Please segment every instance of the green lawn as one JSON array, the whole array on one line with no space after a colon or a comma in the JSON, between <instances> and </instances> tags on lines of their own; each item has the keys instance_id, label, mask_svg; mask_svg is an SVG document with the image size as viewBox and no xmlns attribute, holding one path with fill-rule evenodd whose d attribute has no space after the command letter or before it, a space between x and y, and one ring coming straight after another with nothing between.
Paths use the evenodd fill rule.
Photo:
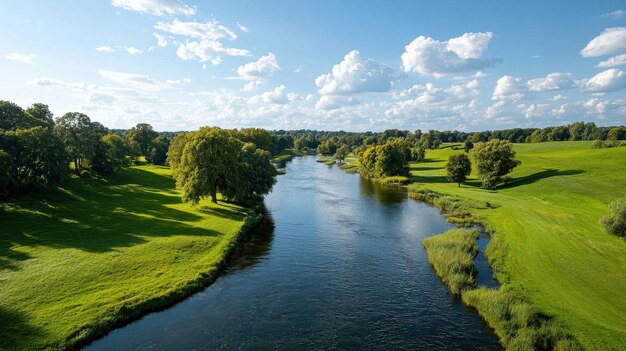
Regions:
<instances>
[{"instance_id":1,"label":"green lawn","mask_svg":"<svg viewBox=\"0 0 626 351\"><path fill-rule=\"evenodd\" d=\"M0 349L22 349L63 348L85 340L125 318L136 316L139 310L155 308L181 297L211 280L215 275L226 253L233 244L247 216L247 210L230 204L213 205L207 201L194 208L181 202L180 193L176 191L168 167L139 166L123 170L103 180L72 179L64 185L64 189L41 196L24 198L0 204L0 332Z\"/></svg>"},{"instance_id":2,"label":"green lawn","mask_svg":"<svg viewBox=\"0 0 626 351\"><path fill-rule=\"evenodd\" d=\"M427 150L427 161L412 165L413 182L411 189L427 188L439 192L458 195L470 199L489 202L500 206L494 209L474 209L470 210L497 233L493 243L499 246L490 252L502 280L507 281L512 289L530 301L541 311L555 317L557 321L564 323L586 348L592 350L622 350L626 342L626 242L601 230L598 220L606 212L609 200L626 196L626 147L606 149L591 149L591 142L559 142L535 144L516 144L515 149L522 164L512 172L513 181L493 191L483 189L474 177L460 188L446 181L444 166L448 156L457 151L448 147L437 150Z\"/></svg>"}]
</instances>

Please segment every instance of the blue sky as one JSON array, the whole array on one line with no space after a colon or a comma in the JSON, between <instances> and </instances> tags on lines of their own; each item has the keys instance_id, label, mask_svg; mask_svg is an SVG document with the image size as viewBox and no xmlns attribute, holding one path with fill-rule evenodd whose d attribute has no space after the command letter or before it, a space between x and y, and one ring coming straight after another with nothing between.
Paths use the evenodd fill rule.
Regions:
<instances>
[{"instance_id":1,"label":"blue sky","mask_svg":"<svg viewBox=\"0 0 626 351\"><path fill-rule=\"evenodd\" d=\"M582 120L604 125L626 124L626 7L623 1L240 1L145 0L23 1L0 4L0 98L26 106L36 102L48 103L57 117L68 111L81 111L110 128L127 128L139 122L149 122L159 130L190 130L207 124L231 128L255 126L271 129L382 130L390 128L475 130L556 125Z\"/></svg>"}]
</instances>

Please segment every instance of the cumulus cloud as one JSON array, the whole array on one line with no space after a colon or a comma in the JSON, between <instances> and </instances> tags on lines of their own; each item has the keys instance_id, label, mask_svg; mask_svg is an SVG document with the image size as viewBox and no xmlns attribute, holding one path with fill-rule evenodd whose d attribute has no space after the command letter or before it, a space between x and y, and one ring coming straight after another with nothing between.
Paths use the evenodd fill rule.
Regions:
<instances>
[{"instance_id":1,"label":"cumulus cloud","mask_svg":"<svg viewBox=\"0 0 626 351\"><path fill-rule=\"evenodd\" d=\"M517 101L525 98L528 91L528 88L525 82L519 77L514 77L507 75L499 78L494 89L491 100L494 101Z\"/></svg>"},{"instance_id":2,"label":"cumulus cloud","mask_svg":"<svg viewBox=\"0 0 626 351\"><path fill-rule=\"evenodd\" d=\"M204 40L202 41L193 41L180 44L177 50L177 54L181 59L186 60L197 59L201 62L205 62L210 61L213 65L221 64L223 56L249 56L249 50L226 47L219 41Z\"/></svg>"},{"instance_id":3,"label":"cumulus cloud","mask_svg":"<svg viewBox=\"0 0 626 351\"><path fill-rule=\"evenodd\" d=\"M267 103L284 104L288 103L290 99L288 97L286 93L286 89L284 85L280 85L273 90L257 95L251 97L249 100L250 103Z\"/></svg>"},{"instance_id":4,"label":"cumulus cloud","mask_svg":"<svg viewBox=\"0 0 626 351\"><path fill-rule=\"evenodd\" d=\"M422 75L440 77L452 73L459 73L469 71L479 70L490 66L499 61L495 59L481 59L483 53L487 50L489 43L493 36L493 32L483 32L479 33L466 33L459 37L449 39L448 41L440 41L429 37L421 36L418 37L405 47L405 51L401 56L403 71L418 73Z\"/></svg>"},{"instance_id":5,"label":"cumulus cloud","mask_svg":"<svg viewBox=\"0 0 626 351\"><path fill-rule=\"evenodd\" d=\"M196 7L187 5L180 0L112 0L112 5L126 10L155 15L159 16L168 15L182 15L191 16L196 13Z\"/></svg>"},{"instance_id":6,"label":"cumulus cloud","mask_svg":"<svg viewBox=\"0 0 626 351\"><path fill-rule=\"evenodd\" d=\"M164 36L161 35L157 33L153 33L153 35L157 40L157 45L160 47L166 47L168 43Z\"/></svg>"},{"instance_id":7,"label":"cumulus cloud","mask_svg":"<svg viewBox=\"0 0 626 351\"><path fill-rule=\"evenodd\" d=\"M582 86L584 90L592 92L608 92L620 90L626 87L626 74L624 71L617 69L609 69L602 72L587 80L584 80Z\"/></svg>"},{"instance_id":8,"label":"cumulus cloud","mask_svg":"<svg viewBox=\"0 0 626 351\"><path fill-rule=\"evenodd\" d=\"M328 95L323 95L316 104L316 108L322 110L334 110L346 106L359 104L362 101L356 97L352 96Z\"/></svg>"},{"instance_id":9,"label":"cumulus cloud","mask_svg":"<svg viewBox=\"0 0 626 351\"><path fill-rule=\"evenodd\" d=\"M521 104L517 106L518 110L522 113L525 118L530 118L546 116L551 113L551 106L548 104Z\"/></svg>"},{"instance_id":10,"label":"cumulus cloud","mask_svg":"<svg viewBox=\"0 0 626 351\"><path fill-rule=\"evenodd\" d=\"M533 79L528 81L529 90L536 92L551 91L568 89L575 88L576 84L572 78L572 73L562 73L556 72L548 74L545 78L539 78Z\"/></svg>"},{"instance_id":11,"label":"cumulus cloud","mask_svg":"<svg viewBox=\"0 0 626 351\"><path fill-rule=\"evenodd\" d=\"M614 53L620 51L626 50L626 27L614 27L605 29L602 33L590 41L585 48L582 49L580 53L584 57L595 57Z\"/></svg>"},{"instance_id":12,"label":"cumulus cloud","mask_svg":"<svg viewBox=\"0 0 626 351\"><path fill-rule=\"evenodd\" d=\"M250 79L263 78L271 76L274 72L280 69L277 61L275 56L271 51L266 55L261 57L256 61L250 62L238 67L237 72L239 76L243 78Z\"/></svg>"},{"instance_id":13,"label":"cumulus cloud","mask_svg":"<svg viewBox=\"0 0 626 351\"><path fill-rule=\"evenodd\" d=\"M367 92L386 92L391 88L392 76L393 70L370 59L363 59L359 51L353 50L345 56L342 62L333 66L331 73L321 75L316 78L315 82L318 88L319 93L323 95L330 95L349 94Z\"/></svg>"},{"instance_id":14,"label":"cumulus cloud","mask_svg":"<svg viewBox=\"0 0 626 351\"><path fill-rule=\"evenodd\" d=\"M15 53L10 53L5 55L5 58L8 60L20 62L30 64L34 64L34 61L36 57L36 55L30 54L30 55Z\"/></svg>"},{"instance_id":15,"label":"cumulus cloud","mask_svg":"<svg viewBox=\"0 0 626 351\"><path fill-rule=\"evenodd\" d=\"M260 80L253 80L248 82L247 82L242 89L243 92L248 92L257 90L262 84L264 82Z\"/></svg>"},{"instance_id":16,"label":"cumulus cloud","mask_svg":"<svg viewBox=\"0 0 626 351\"><path fill-rule=\"evenodd\" d=\"M127 47L125 46L124 48L129 54L134 55L139 54L143 52L142 50L134 47Z\"/></svg>"},{"instance_id":17,"label":"cumulus cloud","mask_svg":"<svg viewBox=\"0 0 626 351\"><path fill-rule=\"evenodd\" d=\"M112 47L106 46L100 46L94 49L97 50L95 51L107 53L111 53L115 51Z\"/></svg>"},{"instance_id":18,"label":"cumulus cloud","mask_svg":"<svg viewBox=\"0 0 626 351\"><path fill-rule=\"evenodd\" d=\"M600 62L596 67L602 68L606 68L615 67L626 65L626 54L623 54L611 57L606 60Z\"/></svg>"}]
</instances>

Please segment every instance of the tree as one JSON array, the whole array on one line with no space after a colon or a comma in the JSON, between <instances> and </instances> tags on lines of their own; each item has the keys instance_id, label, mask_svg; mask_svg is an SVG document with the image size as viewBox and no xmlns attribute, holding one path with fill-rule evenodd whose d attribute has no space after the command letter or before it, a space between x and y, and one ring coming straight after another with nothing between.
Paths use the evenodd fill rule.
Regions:
<instances>
[{"instance_id":1,"label":"tree","mask_svg":"<svg viewBox=\"0 0 626 351\"><path fill-rule=\"evenodd\" d=\"M99 140L109 131L99 123L92 122L88 116L82 113L76 112L69 112L56 120L55 132L60 138L66 147L67 151L74 163L75 172L79 172L84 165L83 161L93 159L101 141Z\"/></svg>"},{"instance_id":2,"label":"tree","mask_svg":"<svg viewBox=\"0 0 626 351\"><path fill-rule=\"evenodd\" d=\"M190 138L191 138L194 133L182 132L175 135L170 142L167 154L167 162L172 170L172 173L175 179L176 177L176 173L179 168L179 165L181 161L184 148Z\"/></svg>"},{"instance_id":3,"label":"tree","mask_svg":"<svg viewBox=\"0 0 626 351\"><path fill-rule=\"evenodd\" d=\"M398 144L391 141L382 145L370 146L360 155L360 171L361 175L367 178L376 178L392 176L404 176L408 175L409 171L408 161L405 158L404 154Z\"/></svg>"},{"instance_id":4,"label":"tree","mask_svg":"<svg viewBox=\"0 0 626 351\"><path fill-rule=\"evenodd\" d=\"M626 127L614 127L609 130L607 136L607 140L614 141L622 140L626 140Z\"/></svg>"},{"instance_id":5,"label":"tree","mask_svg":"<svg viewBox=\"0 0 626 351\"><path fill-rule=\"evenodd\" d=\"M201 128L198 132L189 133L186 145L184 147L180 160L175 169L177 187L183 191L183 201L197 204L202 198L210 196L213 203L217 203L217 192L236 194L236 187L239 181L240 166L237 162L243 143L224 130L216 128Z\"/></svg>"},{"instance_id":6,"label":"tree","mask_svg":"<svg viewBox=\"0 0 626 351\"><path fill-rule=\"evenodd\" d=\"M130 149L124 139L118 135L110 133L102 137L93 159L90 162L92 167L96 172L104 174L112 173L116 169L128 165L128 162L126 156L130 154Z\"/></svg>"},{"instance_id":7,"label":"tree","mask_svg":"<svg viewBox=\"0 0 626 351\"><path fill-rule=\"evenodd\" d=\"M612 201L609 205L609 213L604 216L599 220L605 230L609 233L622 237L626 237L626 202L620 199Z\"/></svg>"},{"instance_id":8,"label":"tree","mask_svg":"<svg viewBox=\"0 0 626 351\"><path fill-rule=\"evenodd\" d=\"M450 156L448 162L446 166L447 172L447 179L452 182L456 182L459 188L461 183L465 181L467 177L471 172L471 163L469 157L464 153L459 154L454 154Z\"/></svg>"},{"instance_id":9,"label":"tree","mask_svg":"<svg viewBox=\"0 0 626 351\"><path fill-rule=\"evenodd\" d=\"M52 128L54 125L53 113L49 109L48 105L41 103L36 103L26 109L25 113L31 120L37 124L45 127Z\"/></svg>"},{"instance_id":10,"label":"tree","mask_svg":"<svg viewBox=\"0 0 626 351\"><path fill-rule=\"evenodd\" d=\"M14 103L9 101L0 100L0 130L9 130L22 129L31 127L31 123L28 123L27 118L24 111L21 107Z\"/></svg>"},{"instance_id":11,"label":"tree","mask_svg":"<svg viewBox=\"0 0 626 351\"><path fill-rule=\"evenodd\" d=\"M488 142L480 143L476 144L473 150L473 154L475 159L478 177L481 181L484 187L488 188L492 188L500 182L502 177L510 172L522 162L515 160L515 152L511 143L507 140L494 139Z\"/></svg>"},{"instance_id":12,"label":"tree","mask_svg":"<svg viewBox=\"0 0 626 351\"><path fill-rule=\"evenodd\" d=\"M272 188L276 181L277 169L270 161L271 156L268 151L256 148L251 142L243 145L239 158L240 165L238 185L234 194L225 193L226 197L241 201L248 201L256 197L260 197L268 193Z\"/></svg>"},{"instance_id":13,"label":"tree","mask_svg":"<svg viewBox=\"0 0 626 351\"><path fill-rule=\"evenodd\" d=\"M11 160L10 155L5 152L4 150L0 149L0 196L8 194L10 185L12 180L9 171L11 167Z\"/></svg>"},{"instance_id":14,"label":"tree","mask_svg":"<svg viewBox=\"0 0 626 351\"><path fill-rule=\"evenodd\" d=\"M334 158L340 162L338 163L344 163L345 161L346 156L348 155L350 151L349 147L345 144L342 144L337 150L335 153Z\"/></svg>"},{"instance_id":15,"label":"tree","mask_svg":"<svg viewBox=\"0 0 626 351\"><path fill-rule=\"evenodd\" d=\"M465 153L469 153L472 148L473 150L474 145L470 139L469 138L465 141L464 145L464 149Z\"/></svg>"},{"instance_id":16,"label":"tree","mask_svg":"<svg viewBox=\"0 0 626 351\"><path fill-rule=\"evenodd\" d=\"M272 143L272 136L267 130L259 128L245 128L240 131L240 135L239 139L244 142L249 143L253 143L257 148L268 151L271 151Z\"/></svg>"},{"instance_id":17,"label":"tree","mask_svg":"<svg viewBox=\"0 0 626 351\"><path fill-rule=\"evenodd\" d=\"M412 160L416 162L421 162L425 160L425 155L426 151L425 147L420 145L421 146L414 147L411 151Z\"/></svg>"},{"instance_id":18,"label":"tree","mask_svg":"<svg viewBox=\"0 0 626 351\"><path fill-rule=\"evenodd\" d=\"M151 148L146 157L147 162L158 165L162 165L166 163L168 150L170 141L167 138L159 136L153 140Z\"/></svg>"},{"instance_id":19,"label":"tree","mask_svg":"<svg viewBox=\"0 0 626 351\"><path fill-rule=\"evenodd\" d=\"M304 151L307 149L308 145L308 139L306 136L302 136L294 141L294 148L299 151Z\"/></svg>"},{"instance_id":20,"label":"tree","mask_svg":"<svg viewBox=\"0 0 626 351\"><path fill-rule=\"evenodd\" d=\"M127 133L127 138L131 147L134 151L136 155L147 157L150 150L152 146L153 140L157 138L159 135L153 128L150 124L144 123L139 123L134 127L130 129Z\"/></svg>"}]
</instances>

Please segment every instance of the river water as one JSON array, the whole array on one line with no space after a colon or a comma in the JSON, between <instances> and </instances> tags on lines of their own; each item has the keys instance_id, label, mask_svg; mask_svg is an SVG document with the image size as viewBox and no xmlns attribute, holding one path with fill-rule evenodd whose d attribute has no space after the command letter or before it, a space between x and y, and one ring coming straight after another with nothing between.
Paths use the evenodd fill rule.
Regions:
<instances>
[{"instance_id":1,"label":"river water","mask_svg":"<svg viewBox=\"0 0 626 351\"><path fill-rule=\"evenodd\" d=\"M452 228L434 207L409 199L404 191L376 185L355 175L345 173L336 166L328 167L309 156L296 158L287 164L287 174L281 176L265 202L269 212L268 219L235 254L226 270L211 286L166 310L150 314L139 320L116 330L88 346L87 350L407 350L501 350L497 338L474 311L464 306L459 298L453 297L433 272L422 245L423 238ZM496 284L483 257L478 254L479 283L490 285ZM481 247L487 240L481 236Z\"/></svg>"}]
</instances>

